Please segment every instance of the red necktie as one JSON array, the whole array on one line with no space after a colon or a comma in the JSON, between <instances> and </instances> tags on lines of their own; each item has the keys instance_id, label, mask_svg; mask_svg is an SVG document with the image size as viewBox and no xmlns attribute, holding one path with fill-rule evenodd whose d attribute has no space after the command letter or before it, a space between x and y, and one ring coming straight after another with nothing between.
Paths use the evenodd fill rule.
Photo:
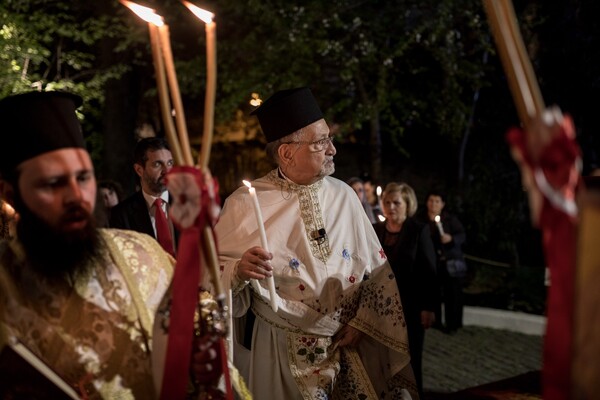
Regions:
<instances>
[{"instance_id":1,"label":"red necktie","mask_svg":"<svg viewBox=\"0 0 600 400\"><path fill-rule=\"evenodd\" d=\"M173 242L172 238L171 233L167 219L162 207L163 201L161 198L157 198L154 203L155 209L155 224L156 228L157 240L161 245L163 249L173 256L175 256Z\"/></svg>"}]
</instances>

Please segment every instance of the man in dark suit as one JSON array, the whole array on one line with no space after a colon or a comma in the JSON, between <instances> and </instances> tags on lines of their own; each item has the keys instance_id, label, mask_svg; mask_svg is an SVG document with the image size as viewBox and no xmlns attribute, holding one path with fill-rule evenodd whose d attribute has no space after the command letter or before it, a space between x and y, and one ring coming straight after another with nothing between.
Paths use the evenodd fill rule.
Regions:
<instances>
[{"instance_id":1,"label":"man in dark suit","mask_svg":"<svg viewBox=\"0 0 600 400\"><path fill-rule=\"evenodd\" d=\"M166 188L165 176L172 167L174 163L167 141L163 138L151 137L142 139L137 143L134 152L134 169L140 180L141 189L112 208L110 218L110 227L133 230L147 234L156 238L166 251L175 256L175 231L168 217L169 194Z\"/></svg>"}]
</instances>

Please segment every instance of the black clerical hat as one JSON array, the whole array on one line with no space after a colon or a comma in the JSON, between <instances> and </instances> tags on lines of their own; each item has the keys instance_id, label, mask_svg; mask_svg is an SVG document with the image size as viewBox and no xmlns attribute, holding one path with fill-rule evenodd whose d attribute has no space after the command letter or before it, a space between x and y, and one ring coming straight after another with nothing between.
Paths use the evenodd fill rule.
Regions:
<instances>
[{"instance_id":1,"label":"black clerical hat","mask_svg":"<svg viewBox=\"0 0 600 400\"><path fill-rule=\"evenodd\" d=\"M256 115L259 121L263 132L269 142L282 138L324 117L311 91L308 87L302 87L300 88L290 89L279 91L267 99L264 103L251 113L251 115Z\"/></svg>"},{"instance_id":2,"label":"black clerical hat","mask_svg":"<svg viewBox=\"0 0 600 400\"><path fill-rule=\"evenodd\" d=\"M31 92L9 96L0 101L0 143L2 143L2 153L0 157L0 174L9 174L22 162L44 153L64 148L86 148L80 124L74 110L82 104L82 99L78 96L70 93L53 91L55 92Z\"/></svg>"}]
</instances>

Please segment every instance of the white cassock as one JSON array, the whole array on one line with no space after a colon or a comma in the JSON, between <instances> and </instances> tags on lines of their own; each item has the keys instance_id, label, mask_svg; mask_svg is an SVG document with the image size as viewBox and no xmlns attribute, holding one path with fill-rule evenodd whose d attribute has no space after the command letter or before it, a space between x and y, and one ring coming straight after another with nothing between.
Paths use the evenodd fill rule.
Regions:
<instances>
[{"instance_id":1,"label":"white cassock","mask_svg":"<svg viewBox=\"0 0 600 400\"><path fill-rule=\"evenodd\" d=\"M233 293L231 308L234 319L241 317L251 308L256 317L252 334L251 352L239 343L242 332L234 332L229 348L235 350L234 362L243 374L255 399L398 399L417 395L408 353L408 342L400 298L394 276L376 235L354 191L346 184L329 176L311 185L298 185L284 178L276 169L265 176L253 182L261 208L270 251L279 308L276 314L270 307L267 282L254 280L246 284L235 277L236 264L247 249L261 244L252 200L246 187L239 188L226 201L216 228L220 262L223 269L223 285ZM333 348L332 336L347 323L366 334L357 348ZM241 330L243 324L233 322Z\"/></svg>"}]
</instances>

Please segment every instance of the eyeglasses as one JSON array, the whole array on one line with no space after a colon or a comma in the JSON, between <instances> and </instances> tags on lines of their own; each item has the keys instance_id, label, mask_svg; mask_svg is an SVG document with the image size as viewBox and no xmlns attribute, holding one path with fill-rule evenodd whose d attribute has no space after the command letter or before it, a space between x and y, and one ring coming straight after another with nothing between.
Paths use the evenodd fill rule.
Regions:
<instances>
[{"instance_id":1,"label":"eyeglasses","mask_svg":"<svg viewBox=\"0 0 600 400\"><path fill-rule=\"evenodd\" d=\"M297 141L283 142L283 144L303 144L308 145L309 149L309 150L317 152L322 151L327 148L330 144L332 144L334 140L334 136L329 136L329 137L322 139L310 142L306 141Z\"/></svg>"}]
</instances>

